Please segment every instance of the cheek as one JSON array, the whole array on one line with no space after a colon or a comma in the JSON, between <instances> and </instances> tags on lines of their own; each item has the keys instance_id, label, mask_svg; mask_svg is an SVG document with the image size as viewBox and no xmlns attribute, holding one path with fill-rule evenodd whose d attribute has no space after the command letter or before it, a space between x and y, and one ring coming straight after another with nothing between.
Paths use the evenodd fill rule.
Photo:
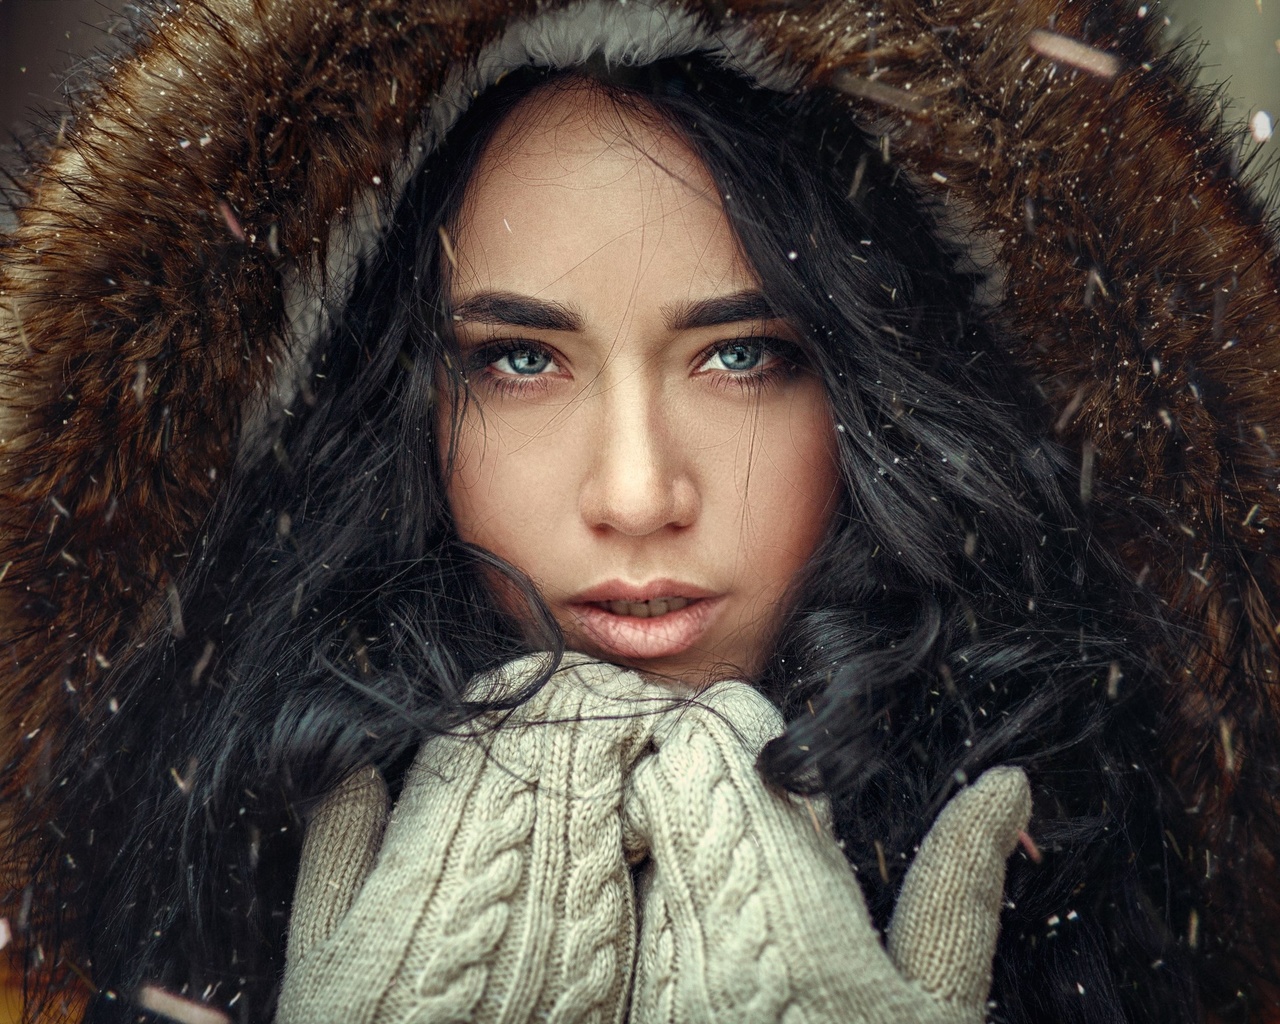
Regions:
<instances>
[{"instance_id":1,"label":"cheek","mask_svg":"<svg viewBox=\"0 0 1280 1024\"><path fill-rule=\"evenodd\" d=\"M485 548L537 579L542 576L543 562L555 554L547 547L558 531L547 529L565 516L565 489L556 485L562 479L571 444L566 431L552 431L543 424L510 422L492 409L484 416L474 402L463 415L452 450L452 473L448 470L449 450L442 450L442 472L448 474L447 494L455 528L460 539ZM438 436L449 438L452 410L441 411Z\"/></svg>"},{"instance_id":2,"label":"cheek","mask_svg":"<svg viewBox=\"0 0 1280 1024\"><path fill-rule=\"evenodd\" d=\"M735 460L734 494L728 505L736 508L744 556L743 569L755 578L763 596L772 600L784 591L824 538L837 506L841 488L833 423L821 384L805 380L773 404L762 405L755 418L746 450Z\"/></svg>"}]
</instances>

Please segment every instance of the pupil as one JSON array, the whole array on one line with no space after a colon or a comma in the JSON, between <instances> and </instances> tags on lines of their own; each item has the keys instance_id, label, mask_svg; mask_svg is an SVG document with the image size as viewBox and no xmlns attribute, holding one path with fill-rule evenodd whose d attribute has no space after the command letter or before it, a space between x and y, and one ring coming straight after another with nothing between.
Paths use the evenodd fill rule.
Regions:
<instances>
[{"instance_id":1,"label":"pupil","mask_svg":"<svg viewBox=\"0 0 1280 1024\"><path fill-rule=\"evenodd\" d=\"M727 368L734 370L749 370L753 368L759 363L761 356L761 346L753 344L739 343L729 346L721 351L722 364Z\"/></svg>"},{"instance_id":2,"label":"pupil","mask_svg":"<svg viewBox=\"0 0 1280 1024\"><path fill-rule=\"evenodd\" d=\"M515 373L522 374L536 374L542 371L549 364L549 358L546 353L534 350L518 350L508 354L509 363Z\"/></svg>"}]
</instances>

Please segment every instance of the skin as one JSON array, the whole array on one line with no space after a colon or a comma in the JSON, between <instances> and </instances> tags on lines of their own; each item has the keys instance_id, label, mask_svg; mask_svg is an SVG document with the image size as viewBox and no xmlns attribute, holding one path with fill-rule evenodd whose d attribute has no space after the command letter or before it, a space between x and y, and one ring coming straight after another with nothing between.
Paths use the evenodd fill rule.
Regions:
<instances>
[{"instance_id":1,"label":"skin","mask_svg":"<svg viewBox=\"0 0 1280 1024\"><path fill-rule=\"evenodd\" d=\"M762 303L756 274L741 252L706 168L671 129L625 110L587 86L539 90L524 100L497 130L476 168L451 236L454 264L448 289L459 351L469 390L453 455L448 494L460 537L487 548L529 574L565 632L570 648L693 685L758 674L772 646L795 578L827 532L839 495L833 425L821 383L795 363L797 334ZM583 599L696 596L688 607L644 620ZM439 409L438 436L446 437L455 410L445 401Z\"/></svg>"}]
</instances>

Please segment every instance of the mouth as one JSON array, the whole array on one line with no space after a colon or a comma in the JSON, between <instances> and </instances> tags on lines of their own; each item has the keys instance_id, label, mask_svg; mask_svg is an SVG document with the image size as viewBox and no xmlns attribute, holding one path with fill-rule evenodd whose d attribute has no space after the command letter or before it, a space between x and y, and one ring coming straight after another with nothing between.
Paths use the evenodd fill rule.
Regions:
<instances>
[{"instance_id":1,"label":"mouth","mask_svg":"<svg viewBox=\"0 0 1280 1024\"><path fill-rule=\"evenodd\" d=\"M594 605L614 615L641 618L654 618L666 615L671 612L680 611L697 599L681 597L671 597L667 598L657 598L646 601L636 601L616 600L604 602L593 602Z\"/></svg>"},{"instance_id":2,"label":"mouth","mask_svg":"<svg viewBox=\"0 0 1280 1024\"><path fill-rule=\"evenodd\" d=\"M569 605L589 644L595 651L608 657L630 660L647 660L677 656L699 644L713 624L724 602L724 598L704 591L698 594L689 592L698 588L680 587L681 593L662 592L652 585L644 588L603 588L580 596ZM628 594L618 591L633 590Z\"/></svg>"}]
</instances>

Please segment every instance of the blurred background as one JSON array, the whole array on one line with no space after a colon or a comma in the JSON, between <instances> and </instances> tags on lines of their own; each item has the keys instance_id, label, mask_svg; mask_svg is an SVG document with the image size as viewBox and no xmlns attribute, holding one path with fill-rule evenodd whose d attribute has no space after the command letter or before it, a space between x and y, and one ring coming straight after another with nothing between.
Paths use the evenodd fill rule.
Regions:
<instances>
[{"instance_id":1,"label":"blurred background","mask_svg":"<svg viewBox=\"0 0 1280 1024\"><path fill-rule=\"evenodd\" d=\"M86 75L85 56L115 50L120 33L127 27L125 0L0 0L0 154L47 117L55 126L65 107L67 93ZM1268 136L1273 118L1280 127L1280 0L1167 0L1162 4L1151 0L1149 16L1162 18L1170 41L1189 40L1201 49L1202 82L1225 83L1224 108L1228 120L1252 126L1258 157L1280 153L1280 138L1257 141ZM0 965L0 1022L8 1021L16 1007L4 984ZM0 939L7 938L7 929L0 929ZM1275 167L1270 180L1280 180Z\"/></svg>"},{"instance_id":2,"label":"blurred background","mask_svg":"<svg viewBox=\"0 0 1280 1024\"><path fill-rule=\"evenodd\" d=\"M64 104L66 86L77 79L76 69L86 55L112 50L112 36L127 24L121 14L129 5L123 0L0 0L0 144L16 131L20 133L39 112L57 112Z\"/></svg>"}]
</instances>

